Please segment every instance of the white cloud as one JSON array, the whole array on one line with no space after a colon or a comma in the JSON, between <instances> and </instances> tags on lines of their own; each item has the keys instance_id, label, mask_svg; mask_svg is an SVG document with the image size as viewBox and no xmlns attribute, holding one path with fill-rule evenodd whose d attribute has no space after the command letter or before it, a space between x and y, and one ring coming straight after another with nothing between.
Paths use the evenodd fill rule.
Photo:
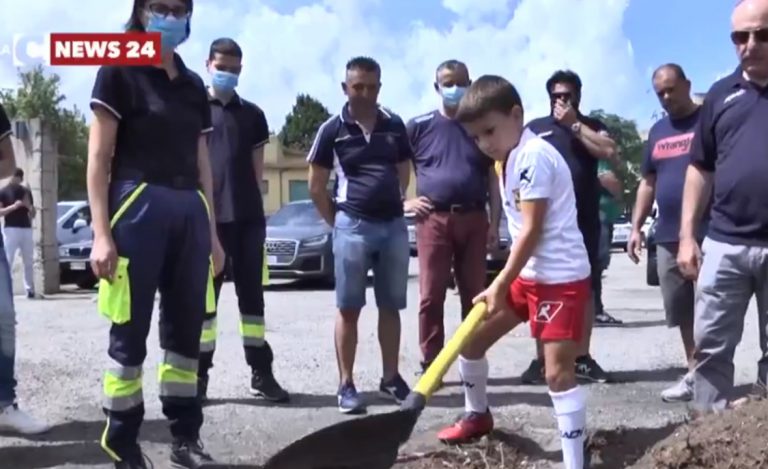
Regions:
<instances>
[{"instance_id":1,"label":"white cloud","mask_svg":"<svg viewBox=\"0 0 768 469\"><path fill-rule=\"evenodd\" d=\"M334 113L344 102L340 87L345 62L354 55L371 55L381 63L383 70L381 102L406 118L431 109L438 103L431 85L436 64L450 57L466 61L474 77L486 73L502 74L516 84L524 97L528 118L549 112L543 83L555 69L569 67L578 72L584 81L584 109L602 108L633 117L646 113L648 106L643 101L645 80L635 66L631 45L621 28L628 0L520 0L513 12L508 0L442 0L442 6L455 14L453 23L442 29L415 19L403 18L397 33L378 19L384 0L323 0L283 15L257 0L220 1L198 0L192 23L192 38L179 49L187 64L207 79L204 64L210 41L219 36L230 35L243 46L245 57L240 93L259 104L267 114L271 129L280 129L297 93L308 93L320 99ZM0 17L0 31L36 32L118 30L128 16L128 2L120 2L121 8L115 8L114 1L80 0L76 9L59 0L40 0L29 3L9 3ZM86 108L95 71L92 67L54 68L62 78L62 87L70 102ZM7 56L0 56L0 86L14 82L15 72Z\"/></svg>"}]
</instances>

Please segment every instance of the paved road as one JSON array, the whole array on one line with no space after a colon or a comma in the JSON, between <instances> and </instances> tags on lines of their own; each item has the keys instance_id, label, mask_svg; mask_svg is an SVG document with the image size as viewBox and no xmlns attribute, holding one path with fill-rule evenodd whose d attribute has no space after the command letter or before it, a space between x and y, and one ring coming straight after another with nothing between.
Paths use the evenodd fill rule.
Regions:
<instances>
[{"instance_id":1,"label":"paved road","mask_svg":"<svg viewBox=\"0 0 768 469\"><path fill-rule=\"evenodd\" d=\"M293 403L287 407L268 407L246 395L248 376L237 332L233 286L225 285L221 306L219 348L209 392L215 402L205 410L206 420L203 435L208 449L220 460L243 467L261 463L270 454L304 434L343 419L335 408L336 374L332 336L334 293L292 286L273 287L267 294L268 337L276 352L276 376L294 395ZM100 410L101 378L107 342L107 323L97 315L91 294L73 292L38 301L17 300L19 329L18 372L23 406L55 423L54 432L39 440L0 437L0 468L22 469L52 467L110 468L97 444L104 421ZM608 311L627 322L627 327L596 330L594 356L622 383L590 386L590 427L594 429L633 428L630 440L655 439L666 432L652 430L681 419L686 407L663 404L657 394L681 374L682 352L676 332L665 328L658 291L644 286L644 266L633 266L623 254L616 253L606 280L605 301ZM531 358L532 346L526 326L519 327L490 353L492 382L489 391L498 425L514 432L534 455L555 460L559 444L545 387L520 385L518 377ZM166 467L168 435L158 401L155 368L159 360L156 326L151 333L145 383L146 421L142 434L146 451L155 459L156 467ZM420 420L414 437L404 451L423 451L434 447L433 432L462 411L463 401L455 368L447 376L448 386L440 391ZM376 391L381 368L376 335L376 314L370 308L361 318L357 373L359 390ZM418 365L417 322L418 288L414 266L409 291L409 307L403 314L402 374L411 380ZM756 373L757 347L757 325L753 306L747 320L745 340L737 354L737 381L748 383ZM449 292L447 304L449 330L457 326L458 297ZM373 399L372 413L390 410L393 406Z\"/></svg>"}]
</instances>

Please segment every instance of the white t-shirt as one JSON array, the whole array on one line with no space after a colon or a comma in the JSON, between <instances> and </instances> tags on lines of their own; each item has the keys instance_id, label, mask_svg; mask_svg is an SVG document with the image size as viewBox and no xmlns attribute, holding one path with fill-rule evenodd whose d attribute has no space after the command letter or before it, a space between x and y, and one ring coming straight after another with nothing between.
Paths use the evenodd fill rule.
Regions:
<instances>
[{"instance_id":1,"label":"white t-shirt","mask_svg":"<svg viewBox=\"0 0 768 469\"><path fill-rule=\"evenodd\" d=\"M540 241L520 274L521 278L547 284L574 282L587 278L590 274L590 266L582 235L577 224L576 200L570 169L562 156L552 145L525 128L518 146L511 151L506 163L506 176L499 178L503 204L513 242L519 237L523 224L523 218L520 208L520 201L542 199L549 199Z\"/></svg>"}]
</instances>

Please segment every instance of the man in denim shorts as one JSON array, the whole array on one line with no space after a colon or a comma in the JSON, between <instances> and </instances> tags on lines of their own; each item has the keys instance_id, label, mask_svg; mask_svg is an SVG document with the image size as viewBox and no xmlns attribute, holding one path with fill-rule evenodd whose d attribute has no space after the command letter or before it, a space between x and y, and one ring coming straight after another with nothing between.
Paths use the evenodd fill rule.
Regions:
<instances>
[{"instance_id":1,"label":"man in denim shorts","mask_svg":"<svg viewBox=\"0 0 768 469\"><path fill-rule=\"evenodd\" d=\"M397 370L401 329L399 311L406 307L409 254L409 244L403 209L403 195L408 185L413 154L402 118L378 106L377 99L381 84L381 70L377 62L367 57L358 57L349 61L346 68L346 78L342 86L348 100L339 115L333 116L320 127L309 155L309 189L313 200L323 218L333 227L337 308L339 312L336 321L335 338L340 376L338 395L339 410L344 413L361 413L365 409L353 382L353 368L357 343L357 322L366 300L367 272L373 269L375 298L379 311L379 340L382 351L383 377L380 384L381 395L400 403L411 391ZM336 176L336 198L332 198L327 189L332 169Z\"/></svg>"}]
</instances>

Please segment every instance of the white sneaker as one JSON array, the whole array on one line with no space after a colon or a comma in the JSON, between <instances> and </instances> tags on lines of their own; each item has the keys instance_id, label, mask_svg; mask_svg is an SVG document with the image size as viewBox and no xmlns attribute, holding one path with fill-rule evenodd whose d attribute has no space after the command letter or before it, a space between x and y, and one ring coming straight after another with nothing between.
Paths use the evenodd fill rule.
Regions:
<instances>
[{"instance_id":1,"label":"white sneaker","mask_svg":"<svg viewBox=\"0 0 768 469\"><path fill-rule=\"evenodd\" d=\"M48 431L50 426L34 418L21 410L20 410L16 404L0 409L0 431L3 431L28 435L40 434Z\"/></svg>"},{"instance_id":2,"label":"white sneaker","mask_svg":"<svg viewBox=\"0 0 768 469\"><path fill-rule=\"evenodd\" d=\"M693 377L689 374L687 374L676 384L665 390L660 394L663 401L668 403L675 402L687 402L692 400L693 396Z\"/></svg>"}]
</instances>

